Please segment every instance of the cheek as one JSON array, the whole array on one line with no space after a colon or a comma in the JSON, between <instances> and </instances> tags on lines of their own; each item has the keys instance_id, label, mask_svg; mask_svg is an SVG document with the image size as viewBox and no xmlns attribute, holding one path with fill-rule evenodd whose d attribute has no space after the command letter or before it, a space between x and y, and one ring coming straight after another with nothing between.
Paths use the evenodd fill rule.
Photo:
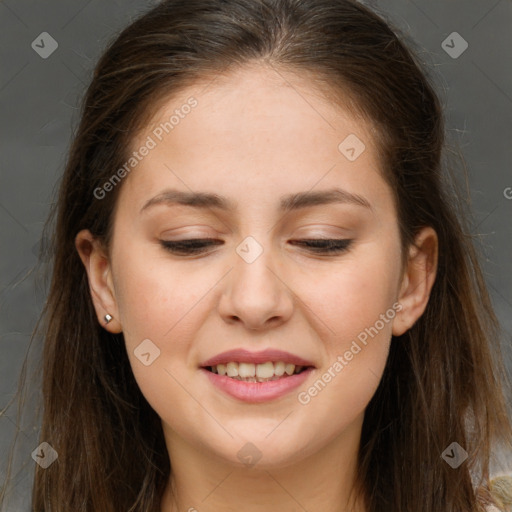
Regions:
<instances>
[{"instance_id":1,"label":"cheek","mask_svg":"<svg viewBox=\"0 0 512 512\"><path fill-rule=\"evenodd\" d=\"M183 338L183 330L189 322L189 318L194 316L193 307L198 304L211 286L207 268L197 266L184 272L184 267L178 263L169 261L164 252L160 256L148 259L146 251L133 247L130 251L131 257L120 262L116 268L116 280L120 285L115 287L123 329L127 343L133 344L140 338L152 337L160 342L170 339ZM179 331L181 336L175 336ZM179 345L172 344L178 349Z\"/></svg>"},{"instance_id":2,"label":"cheek","mask_svg":"<svg viewBox=\"0 0 512 512\"><path fill-rule=\"evenodd\" d=\"M172 375L181 380L181 376L191 364L190 357L197 326L204 322L205 309L202 305L216 280L210 274L205 266L197 266L195 271L184 272L178 264L170 262L164 254L149 261L146 252L132 247L126 252L131 258L119 259L116 268L116 295L127 351L134 375L143 393L150 403L157 401L163 387L168 388L179 387Z\"/></svg>"},{"instance_id":3,"label":"cheek","mask_svg":"<svg viewBox=\"0 0 512 512\"><path fill-rule=\"evenodd\" d=\"M338 266L334 266L325 274L315 280L315 286L305 286L304 292L310 306L320 317L328 328L326 332L330 346L339 350L343 349L362 332L378 323L378 331L384 331L385 336L391 333L392 322L389 317L394 317L393 305L397 295L397 286L400 268L399 252L393 245L385 246L369 243L364 249L343 259ZM391 307L392 311L385 318L383 326L380 320Z\"/></svg>"},{"instance_id":4,"label":"cheek","mask_svg":"<svg viewBox=\"0 0 512 512\"><path fill-rule=\"evenodd\" d=\"M321 320L324 339L325 363L313 387L302 389L303 395L299 397L299 402L313 409L317 407L341 407L346 414L337 417L341 422L354 417L363 411L376 390L386 364L391 338L393 321L400 307L396 302L396 291L400 267L399 251L394 244L392 245L369 246L363 251L359 251L357 256L345 258L339 267L317 281L315 288L311 287L304 292L308 305Z\"/></svg>"}]
</instances>

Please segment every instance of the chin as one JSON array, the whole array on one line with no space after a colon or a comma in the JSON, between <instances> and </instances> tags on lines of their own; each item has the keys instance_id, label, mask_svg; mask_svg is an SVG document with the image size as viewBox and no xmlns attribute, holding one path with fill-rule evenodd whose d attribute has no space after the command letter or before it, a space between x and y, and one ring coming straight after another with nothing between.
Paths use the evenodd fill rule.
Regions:
<instances>
[{"instance_id":1,"label":"chin","mask_svg":"<svg viewBox=\"0 0 512 512\"><path fill-rule=\"evenodd\" d=\"M277 436L272 442L264 436L255 436L252 441L248 440L246 435L246 440L234 440L227 446L219 447L219 443L211 447L212 451L227 463L241 468L267 470L284 468L295 463L305 457L305 447L293 445L283 445L283 440Z\"/></svg>"}]
</instances>

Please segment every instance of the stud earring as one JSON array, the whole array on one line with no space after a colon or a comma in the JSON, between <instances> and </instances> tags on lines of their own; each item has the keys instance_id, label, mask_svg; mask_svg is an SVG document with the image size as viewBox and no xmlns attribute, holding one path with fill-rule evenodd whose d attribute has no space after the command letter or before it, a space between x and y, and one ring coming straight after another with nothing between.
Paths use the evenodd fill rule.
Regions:
<instances>
[{"instance_id":1,"label":"stud earring","mask_svg":"<svg viewBox=\"0 0 512 512\"><path fill-rule=\"evenodd\" d=\"M104 317L106 324L108 324L113 318L110 314L106 314Z\"/></svg>"}]
</instances>

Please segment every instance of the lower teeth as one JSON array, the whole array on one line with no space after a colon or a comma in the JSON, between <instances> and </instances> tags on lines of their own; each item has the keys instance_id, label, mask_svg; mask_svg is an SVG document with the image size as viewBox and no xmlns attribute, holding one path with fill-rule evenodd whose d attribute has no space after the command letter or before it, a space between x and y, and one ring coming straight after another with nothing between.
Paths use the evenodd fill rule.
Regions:
<instances>
[{"instance_id":1,"label":"lower teeth","mask_svg":"<svg viewBox=\"0 0 512 512\"><path fill-rule=\"evenodd\" d=\"M288 377L290 375L285 374L281 376L278 376L274 375L273 377L269 378L249 377L245 377L243 378L239 376L235 377L230 377L230 378L241 381L250 382L263 382L272 381L280 379L284 377Z\"/></svg>"}]
</instances>

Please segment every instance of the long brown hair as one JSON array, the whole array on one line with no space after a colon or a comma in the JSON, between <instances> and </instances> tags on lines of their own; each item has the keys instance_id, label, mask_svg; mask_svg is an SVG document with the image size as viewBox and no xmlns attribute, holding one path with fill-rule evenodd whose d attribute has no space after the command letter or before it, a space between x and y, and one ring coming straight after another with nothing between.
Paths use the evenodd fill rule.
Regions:
<instances>
[{"instance_id":1,"label":"long brown hair","mask_svg":"<svg viewBox=\"0 0 512 512\"><path fill-rule=\"evenodd\" d=\"M406 334L393 338L383 378L365 413L359 456L358 482L369 512L475 512L483 506L476 496L486 497L493 450L499 444L511 449L512 429L503 392L506 377L499 346L500 334L465 218L464 206L445 167L445 131L441 106L430 80L418 61L383 20L367 8L351 0L165 0L126 28L110 45L98 63L84 99L79 127L72 143L58 198L47 224L54 248L52 280L44 312L43 411L41 440L50 443L60 456L46 471L36 466L33 494L33 511L159 512L161 497L171 471L160 420L139 390L130 367L122 334L112 335L99 325L90 295L86 273L73 242L78 231L87 228L108 247L115 205L122 182L101 200L93 194L126 162L131 141L165 99L195 82L254 61L308 76L333 102L348 105L374 124L387 180L394 193L403 249L409 247L420 227L433 226L439 238L438 272L426 311ZM468 453L468 460L455 470L440 456L455 441Z\"/></svg>"}]
</instances>

